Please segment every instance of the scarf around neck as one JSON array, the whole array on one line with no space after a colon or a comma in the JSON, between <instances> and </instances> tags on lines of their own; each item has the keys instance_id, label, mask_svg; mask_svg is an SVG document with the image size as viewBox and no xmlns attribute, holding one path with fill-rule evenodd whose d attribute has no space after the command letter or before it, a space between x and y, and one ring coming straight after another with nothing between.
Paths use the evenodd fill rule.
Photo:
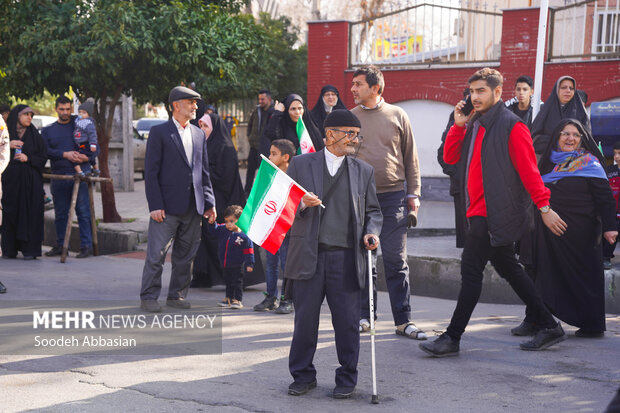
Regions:
<instances>
[{"instance_id":1,"label":"scarf around neck","mask_svg":"<svg viewBox=\"0 0 620 413\"><path fill-rule=\"evenodd\" d=\"M553 182L568 177L586 177L607 179L606 173L598 158L585 150L583 147L576 151L566 152L551 151L550 160L555 166L552 171L546 174L542 175L543 182L548 183Z\"/></svg>"}]
</instances>

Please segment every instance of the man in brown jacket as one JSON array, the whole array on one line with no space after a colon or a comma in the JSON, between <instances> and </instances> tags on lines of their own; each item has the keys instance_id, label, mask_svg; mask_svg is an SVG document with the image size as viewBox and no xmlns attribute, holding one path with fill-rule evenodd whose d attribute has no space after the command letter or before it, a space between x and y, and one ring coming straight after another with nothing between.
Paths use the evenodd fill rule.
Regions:
<instances>
[{"instance_id":1,"label":"man in brown jacket","mask_svg":"<svg viewBox=\"0 0 620 413\"><path fill-rule=\"evenodd\" d=\"M418 340L426 340L426 334L411 321L409 270L407 262L407 224L416 225L421 183L417 151L410 122L404 110L388 103L382 98L385 83L381 72L376 66L366 66L354 71L351 91L357 106L351 110L361 121L361 135L365 136L357 157L367 162L375 169L376 190L384 219L380 239L386 279L396 330L396 334ZM360 331L370 330L368 301L362 301Z\"/></svg>"}]
</instances>

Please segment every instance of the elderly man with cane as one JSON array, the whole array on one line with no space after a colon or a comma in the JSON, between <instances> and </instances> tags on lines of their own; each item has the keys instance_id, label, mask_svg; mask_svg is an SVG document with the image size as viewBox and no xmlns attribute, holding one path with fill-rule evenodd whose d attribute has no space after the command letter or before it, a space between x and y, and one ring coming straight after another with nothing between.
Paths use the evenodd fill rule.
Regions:
<instances>
[{"instance_id":1,"label":"elderly man with cane","mask_svg":"<svg viewBox=\"0 0 620 413\"><path fill-rule=\"evenodd\" d=\"M373 167L352 157L361 139L359 119L347 110L334 110L325 120L325 149L294 157L287 171L288 175L309 191L303 198L290 231L290 238L285 277L294 280L292 298L296 310L293 336L289 357L289 370L295 381L288 388L289 395L300 396L317 386L316 370L313 364L317 343L321 304L326 296L331 311L338 358L340 366L336 371L334 398L348 398L353 394L357 381L357 366L360 346L358 325L361 291L366 282L366 267L364 249L373 250L377 248L382 224L382 216L376 193ZM325 208L316 208L323 203Z\"/></svg>"}]
</instances>

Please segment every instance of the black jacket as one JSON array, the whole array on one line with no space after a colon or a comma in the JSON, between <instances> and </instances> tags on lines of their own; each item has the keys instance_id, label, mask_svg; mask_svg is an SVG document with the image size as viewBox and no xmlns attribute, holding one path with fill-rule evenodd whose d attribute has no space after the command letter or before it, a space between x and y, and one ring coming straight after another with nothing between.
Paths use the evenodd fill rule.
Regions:
<instances>
[{"instance_id":1,"label":"black jacket","mask_svg":"<svg viewBox=\"0 0 620 413\"><path fill-rule=\"evenodd\" d=\"M468 158L469 148L473 141L473 131L476 120L485 130L485 134L481 149L481 162L483 179L484 197L487 208L487 219L491 245L496 246L510 245L520 239L524 231L528 228L529 216L528 210L532 201L512 163L509 151L509 138L513 127L522 120L507 109L504 103L500 100L484 115L475 114L468 125L461 153L460 169L461 177L467 177ZM468 201L467 178L462 180L461 188L464 195L462 208L466 208Z\"/></svg>"}]
</instances>

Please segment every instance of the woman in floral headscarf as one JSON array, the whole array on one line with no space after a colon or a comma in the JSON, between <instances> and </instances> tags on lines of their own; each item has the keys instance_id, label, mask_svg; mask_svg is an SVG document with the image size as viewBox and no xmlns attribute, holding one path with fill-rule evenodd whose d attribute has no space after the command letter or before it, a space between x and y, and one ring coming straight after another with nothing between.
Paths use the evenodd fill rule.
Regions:
<instances>
[{"instance_id":1,"label":"woman in floral headscarf","mask_svg":"<svg viewBox=\"0 0 620 413\"><path fill-rule=\"evenodd\" d=\"M604 277L601 242L602 234L606 242L613 243L617 236L615 217L615 203L604 169L604 158L587 129L576 119L561 120L552 134L547 148L540 160L539 167L545 185L551 190L550 206L566 222L566 231L560 236L556 236L540 222L536 229L535 248L535 264L536 284L545 303L552 313L564 322L579 327L576 333L577 337L602 337L605 330L605 302Z\"/></svg>"}]
</instances>

